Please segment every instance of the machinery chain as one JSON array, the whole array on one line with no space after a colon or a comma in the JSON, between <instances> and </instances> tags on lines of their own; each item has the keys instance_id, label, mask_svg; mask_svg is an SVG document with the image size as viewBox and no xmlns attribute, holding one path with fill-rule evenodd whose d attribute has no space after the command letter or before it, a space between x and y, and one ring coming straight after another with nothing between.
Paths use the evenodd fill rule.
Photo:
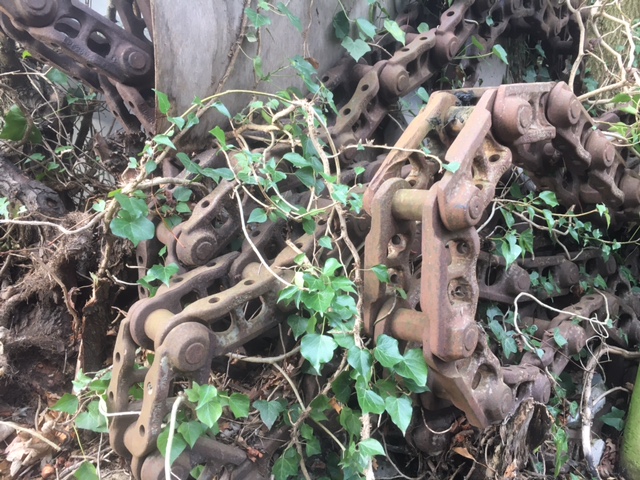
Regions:
<instances>
[{"instance_id":1,"label":"machinery chain","mask_svg":"<svg viewBox=\"0 0 640 480\"><path fill-rule=\"evenodd\" d=\"M141 124L149 133L155 130L155 98L152 90L154 79L154 58L152 41L151 10L150 0L116 0L112 2L122 22L124 29L77 0L3 0L0 4L0 27L5 33L24 45L30 53L47 63L55 65L76 79L103 93L108 106L125 127L132 131L138 131Z\"/></svg>"},{"instance_id":2,"label":"machinery chain","mask_svg":"<svg viewBox=\"0 0 640 480\"><path fill-rule=\"evenodd\" d=\"M524 399L548 402L551 391L548 372L558 375L595 332L625 346L640 342L640 303L612 256L606 260L599 249L521 259L510 265L486 247L476 227L485 220L499 182L513 166L525 170L538 189L554 191L563 206L585 212L605 203L611 214L612 228L619 228L640 212L640 179L592 120L565 83L540 83L436 92L384 159L365 162L355 146L372 138L397 101L448 67L462 48L469 57L491 50L500 35L525 32L538 37L549 56L571 55L575 49L576 23L564 2L553 0L457 0L441 16L439 26L421 34L413 27L422 15L416 5L396 19L406 33L406 44L387 57L371 55L369 65L346 57L320 80L335 93L341 108L329 133L341 150L342 183L354 182L357 166L366 168L359 180L365 185L364 204L368 217L349 217L349 234L354 244L364 243L363 317L366 333L375 339L382 333L422 347L429 367L429 392L420 395L419 404L432 411L452 403L465 413L470 423L480 428L504 420ZM152 298L139 299L121 324L115 348L107 404L111 413L110 442L117 453L131 460L135 479L164 479L164 462L155 445L175 397L174 382L208 382L212 361L276 327L286 319L287 309L276 302L284 280L291 280L296 257L301 253L327 258L330 252L315 251L320 233L302 234L284 222L267 222L252 230L238 252L228 248L255 205L249 194L241 198L236 182L224 181L196 203L191 218L171 231L159 224L156 237L167 249L166 262L179 264L180 272ZM152 34L149 1L120 0L115 2L124 30L74 0L5 0L0 5L1 28L33 52L105 94L110 107L133 129L136 119L152 133L156 114L148 102L153 79L153 48L143 29ZM204 437L179 457L171 471L179 478L187 478L194 464L207 464L202 478L211 478L225 466L233 479L269 478L269 459L289 433L280 428L260 448L266 455L254 464L242 448ZM511 305L519 299L521 328L536 325L540 350L525 353L519 365L510 365L496 356L476 318L480 300ZM582 271L608 281L608 291L583 295L578 288ZM145 270L157 261L160 244L149 242L138 246L138 263ZM530 272L553 276L557 289L552 292L536 292L531 285ZM552 318L523 292L542 300L557 297L566 308ZM226 160L215 151L206 151L192 160L203 168L226 166ZM416 427L410 441L421 450L429 451L433 441L424 430ZM137 348L155 351L155 360L150 368L139 367ZM294 179L281 193L303 203L304 197ZM475 60L462 60L459 65L471 84L474 79ZM387 265L391 283L382 283L370 268ZM132 401L128 392L138 383L144 387L143 401ZM168 162L164 166L166 176L189 176ZM336 221L331 214L317 220L320 225ZM396 295L399 288L407 292L406 300ZM556 331L567 341L558 345ZM457 166L444 171L440 164Z\"/></svg>"}]
</instances>

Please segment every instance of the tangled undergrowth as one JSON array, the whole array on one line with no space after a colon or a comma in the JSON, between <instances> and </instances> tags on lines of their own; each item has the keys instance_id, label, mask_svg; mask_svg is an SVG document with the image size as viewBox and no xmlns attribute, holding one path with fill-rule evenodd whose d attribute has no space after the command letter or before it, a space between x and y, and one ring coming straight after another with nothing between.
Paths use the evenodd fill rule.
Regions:
<instances>
[{"instance_id":1,"label":"tangled undergrowth","mask_svg":"<svg viewBox=\"0 0 640 480\"><path fill-rule=\"evenodd\" d=\"M118 326L139 295L161 295L181 271L164 239L149 269L137 272L134 248L167 234L191 216L201 200L220 184L228 185L231 209L244 218L230 251L252 248L262 269L282 287L277 300L288 308L281 324L238 350L216 359L207 384L175 381L176 399L157 444L169 463L204 436L241 446L252 461L270 460L276 478L496 478L562 478L617 477L619 434L623 428L637 351L607 345L607 336L622 346L631 343L620 318L586 316L594 334L563 374L553 378L553 392L548 407L526 402L506 423L479 432L453 407L432 424L425 409L414 407L414 398L428 389L428 370L419 345L403 345L390 336L379 336L375 345L362 332L362 253L365 232L361 232L363 185L372 177L366 166L392 148L375 141L349 146L370 160L344 169L327 125L337 111L332 94L317 80L312 64L298 57L291 66L313 94L308 99L289 91L272 94L249 92L255 99L238 115L230 115L223 103L232 90L196 101L188 112L173 112L167 95L157 91L158 108L172 127L153 138L97 132L93 122L105 107L93 93L69 80L63 72L37 64L27 52L5 40L3 51L16 53L2 75L3 124L0 190L2 303L0 307L0 380L2 387L0 433L6 458L0 464L0 474L13 478L113 478L125 471L107 442L109 415L105 402L111 371L109 360ZM550 312L563 312L565 295L581 296L625 288L630 296L638 296L637 224L609 229L613 219L604 204L584 213L561 207L552 191L536 191L523 171L516 168L502 181L479 229L486 250L503 257L505 266L558 252L573 260L585 256L578 284L567 286L549 269L530 269L533 302ZM640 82L637 66L640 24L628 18L616 2L579 7L593 15L582 19L579 57L561 73L594 117L617 108L616 117L602 117L621 148L628 148L629 168L638 167ZM477 316L501 360L508 365L540 349L531 311L519 313L519 295L512 306L484 301ZM210 108L228 117L232 128L211 130L215 159L180 151L180 138ZM372 21L349 18L360 34L341 38L351 56L380 37ZM526 81L549 80L550 62L539 45L533 45L523 70ZM271 252L256 248L252 239L267 224L283 227L286 234ZM436 435L429 455L417 451L404 436L421 424ZM602 275L603 266L587 257L596 250L620 265L616 279ZM394 287L393 273L381 264L371 270L403 300L415 293ZM424 148L415 152L440 173L457 168ZM274 9L264 2L249 16L256 33L268 26L266 13ZM293 268L275 269L271 261L287 247L296 252ZM141 349L135 356L139 367L152 367L155 354ZM404 33L388 18L383 30L400 42ZM512 452L512 445L537 445L531 452ZM128 392L133 400L142 398L142 385ZM263 440L270 435L278 440L270 452ZM491 52L507 62L509 48ZM559 347L567 341L559 330L553 336ZM248 306L242 314L249 319L258 313ZM162 169L174 156L173 169Z\"/></svg>"}]
</instances>

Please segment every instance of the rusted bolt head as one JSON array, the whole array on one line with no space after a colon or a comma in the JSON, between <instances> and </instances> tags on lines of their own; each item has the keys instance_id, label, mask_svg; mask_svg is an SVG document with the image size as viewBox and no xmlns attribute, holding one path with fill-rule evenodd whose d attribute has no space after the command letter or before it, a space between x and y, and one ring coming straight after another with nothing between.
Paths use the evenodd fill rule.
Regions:
<instances>
[{"instance_id":1,"label":"rusted bolt head","mask_svg":"<svg viewBox=\"0 0 640 480\"><path fill-rule=\"evenodd\" d=\"M201 364L205 360L207 352L207 348L201 343L195 342L188 347L185 352L185 360L189 363L193 365Z\"/></svg>"},{"instance_id":2,"label":"rusted bolt head","mask_svg":"<svg viewBox=\"0 0 640 480\"><path fill-rule=\"evenodd\" d=\"M148 68L147 56L143 53L137 50L132 50L125 52L125 57L127 66L137 71L144 71Z\"/></svg>"},{"instance_id":3,"label":"rusted bolt head","mask_svg":"<svg viewBox=\"0 0 640 480\"><path fill-rule=\"evenodd\" d=\"M531 106L527 103L522 103L524 104L519 105L517 112L518 124L523 134L531 125L533 121L533 110Z\"/></svg>"},{"instance_id":4,"label":"rusted bolt head","mask_svg":"<svg viewBox=\"0 0 640 480\"><path fill-rule=\"evenodd\" d=\"M483 211L482 199L481 199L479 194L475 194L470 200L468 206L469 217L473 220L478 220L480 217Z\"/></svg>"},{"instance_id":5,"label":"rusted bolt head","mask_svg":"<svg viewBox=\"0 0 640 480\"><path fill-rule=\"evenodd\" d=\"M51 23L54 19L58 8L57 4L57 0L24 0L21 2L17 2L21 11L25 17L24 20L29 26L36 27L44 27Z\"/></svg>"},{"instance_id":6,"label":"rusted bolt head","mask_svg":"<svg viewBox=\"0 0 640 480\"><path fill-rule=\"evenodd\" d=\"M465 329L464 334L464 347L467 353L471 354L470 353L474 351L478 342L478 330L474 325L470 325Z\"/></svg>"},{"instance_id":7,"label":"rusted bolt head","mask_svg":"<svg viewBox=\"0 0 640 480\"><path fill-rule=\"evenodd\" d=\"M43 10L46 6L48 2L46 1L48 0L22 0L25 2L26 6L34 10Z\"/></svg>"},{"instance_id":8,"label":"rusted bolt head","mask_svg":"<svg viewBox=\"0 0 640 480\"><path fill-rule=\"evenodd\" d=\"M201 240L197 245L195 249L195 256L197 260L198 264L202 265L203 264L210 260L214 253L215 249L213 243L207 240Z\"/></svg>"},{"instance_id":9,"label":"rusted bolt head","mask_svg":"<svg viewBox=\"0 0 640 480\"><path fill-rule=\"evenodd\" d=\"M404 92L408 85L409 79L406 73L402 73L397 77L396 84L396 88L398 93L400 93Z\"/></svg>"},{"instance_id":10,"label":"rusted bolt head","mask_svg":"<svg viewBox=\"0 0 640 480\"><path fill-rule=\"evenodd\" d=\"M578 120L580 116L580 112L581 106L579 102L576 98L573 98L570 103L569 108L568 117L571 123L571 124L575 124Z\"/></svg>"}]
</instances>

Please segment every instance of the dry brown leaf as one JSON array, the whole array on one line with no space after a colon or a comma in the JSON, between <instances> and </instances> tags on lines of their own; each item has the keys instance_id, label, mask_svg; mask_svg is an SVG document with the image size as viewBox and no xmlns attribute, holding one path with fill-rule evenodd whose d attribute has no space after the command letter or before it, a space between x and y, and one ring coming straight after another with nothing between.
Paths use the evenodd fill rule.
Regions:
<instances>
[{"instance_id":1,"label":"dry brown leaf","mask_svg":"<svg viewBox=\"0 0 640 480\"><path fill-rule=\"evenodd\" d=\"M464 447L453 447L452 450L459 455L471 460L476 461L474 456Z\"/></svg>"},{"instance_id":2,"label":"dry brown leaf","mask_svg":"<svg viewBox=\"0 0 640 480\"><path fill-rule=\"evenodd\" d=\"M336 413L340 414L342 409L343 409L342 405L334 398L336 397L332 397L329 402L331 407L336 411Z\"/></svg>"},{"instance_id":3,"label":"dry brown leaf","mask_svg":"<svg viewBox=\"0 0 640 480\"><path fill-rule=\"evenodd\" d=\"M0 441L4 441L6 439L15 432L15 429L8 425L1 423L0 424Z\"/></svg>"},{"instance_id":4,"label":"dry brown leaf","mask_svg":"<svg viewBox=\"0 0 640 480\"><path fill-rule=\"evenodd\" d=\"M11 477L15 476L23 466L29 466L48 456L51 456L52 448L47 444L25 434L18 434L5 450L6 459L11 462L10 473Z\"/></svg>"}]
</instances>

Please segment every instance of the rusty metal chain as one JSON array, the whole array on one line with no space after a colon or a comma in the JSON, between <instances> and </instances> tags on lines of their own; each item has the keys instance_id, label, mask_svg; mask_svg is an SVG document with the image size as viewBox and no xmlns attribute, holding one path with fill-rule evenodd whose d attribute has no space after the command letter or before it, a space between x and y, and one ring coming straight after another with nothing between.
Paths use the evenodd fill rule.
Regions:
<instances>
[{"instance_id":1,"label":"rusty metal chain","mask_svg":"<svg viewBox=\"0 0 640 480\"><path fill-rule=\"evenodd\" d=\"M546 403L552 391L548 373L559 374L595 333L622 345L640 342L640 301L614 261L595 249L521 259L509 266L485 247L477 229L502 177L514 166L524 169L539 189L554 190L561 205L582 213L603 202L609 208L614 228L636 217L640 206L640 177L630 168L564 83L546 83L436 92L384 159L368 162L354 146L373 137L395 102L449 67L462 48L470 58L491 50L501 35L526 31L540 40L545 50L559 57L573 53L576 25L563 1L551 0L458 0L440 16L440 25L421 35L411 25L422 17L415 6L396 19L406 33L406 46L382 39L391 55L372 54L370 65L345 58L321 80L345 99L330 133L346 165L341 181L352 182L356 166L364 166L364 206L370 217L351 217L348 224L355 244L364 240L363 318L366 333L375 339L382 333L421 346L430 369L430 392L420 395L419 404L434 411L452 403L465 413L471 424L481 427L503 420L526 398ZM179 264L180 272L152 298L143 298L133 306L119 328L107 401L110 418L110 441L116 453L131 460L134 478L164 479L164 463L155 444L175 397L175 383L187 381L208 382L212 360L271 330L285 319L286 309L277 303L278 294L292 277L296 257L300 252L325 258L332 253L316 250L321 228L312 235L299 233L284 222L267 222L249 231L239 251L228 251L255 203L232 182L223 182L198 201L189 220L172 230L158 224L157 237L167 250L166 262ZM132 129L138 120L151 133L156 116L149 92L153 75L153 49L144 29L153 37L149 1L116 0L124 30L73 0L10 0L0 4L2 28L36 54L104 93L109 104ZM540 350L526 352L517 366L498 358L477 320L478 302L484 300L510 305L523 293L565 301L564 312L551 317L524 298L519 320L523 328L536 325ZM226 469L232 479L269 478L269 459L289 433L281 428L261 447L266 456L255 464L243 449L204 437L177 459L172 473L186 479L193 465L206 464L205 479ZM578 290L582 270L610 282L608 292L584 295ZM137 248L138 264L147 268L156 263L160 246L149 241ZM530 272L552 276L558 288L553 292L533 290ZM202 167L227 165L216 152L205 152L196 159ZM138 368L137 348L155 351L155 360L149 368ZM473 83L476 61L472 58L459 61L468 83ZM429 451L431 439L418 429L412 440L417 447ZM382 283L370 268L380 264L387 266L391 283ZM144 389L143 401L131 401L129 391L139 383ZM294 196L299 186L293 181L281 193ZM169 176L189 176L166 163ZM408 293L406 299L397 297L398 288ZM318 223L336 221L329 215ZM557 344L557 332L567 343Z\"/></svg>"},{"instance_id":2,"label":"rusty metal chain","mask_svg":"<svg viewBox=\"0 0 640 480\"><path fill-rule=\"evenodd\" d=\"M145 36L145 28L152 36L150 1L119 0L114 3L124 29L77 0L7 0L0 3L0 26L3 31L21 43L35 56L58 67L72 76L104 94L109 107L128 129L135 131L142 125L148 132L154 132L155 112L155 100L152 90L154 79L154 58L152 41Z\"/></svg>"}]
</instances>

